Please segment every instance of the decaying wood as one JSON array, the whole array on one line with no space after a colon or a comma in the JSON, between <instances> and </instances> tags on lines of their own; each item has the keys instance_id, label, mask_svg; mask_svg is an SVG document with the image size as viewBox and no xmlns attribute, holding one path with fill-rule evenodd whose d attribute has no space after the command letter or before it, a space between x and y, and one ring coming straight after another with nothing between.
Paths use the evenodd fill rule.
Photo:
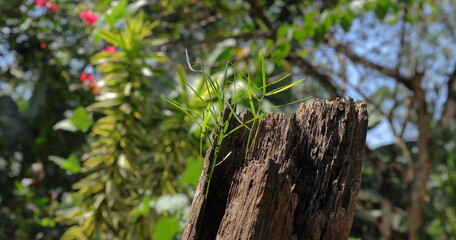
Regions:
<instances>
[{"instance_id":1,"label":"decaying wood","mask_svg":"<svg viewBox=\"0 0 456 240\"><path fill-rule=\"evenodd\" d=\"M245 127L226 137L219 148L218 161L227 158L214 170L207 199L205 195L207 185L206 176L209 171L209 163L214 153L212 148L207 151L205 162L205 168L198 185L182 239L196 239L200 240L213 239L324 239L331 240L348 238L354 216L356 200L360 186L362 161L367 130L368 117L365 102L349 100L340 98L334 101L317 100L308 106L301 104L296 113L288 117L280 113L269 114L253 127L254 134L249 134L254 143L246 155L246 149L249 132ZM239 116L244 122L252 118L252 114L248 112ZM230 125L231 129L240 124L232 117Z\"/></svg>"}]
</instances>

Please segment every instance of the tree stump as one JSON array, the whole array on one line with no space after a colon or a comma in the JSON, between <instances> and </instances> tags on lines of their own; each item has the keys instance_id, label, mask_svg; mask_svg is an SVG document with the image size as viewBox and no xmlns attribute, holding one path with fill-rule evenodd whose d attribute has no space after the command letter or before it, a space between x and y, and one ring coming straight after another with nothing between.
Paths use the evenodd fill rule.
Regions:
<instances>
[{"instance_id":1,"label":"tree stump","mask_svg":"<svg viewBox=\"0 0 456 240\"><path fill-rule=\"evenodd\" d=\"M257 122L252 130L256 134L250 134L244 126L224 139L219 149L217 162L225 160L214 169L207 197L206 192L210 161L214 154L214 149L210 148L206 154L204 170L200 178L182 239L196 239L200 240L219 239L285 240L290 239L324 239L331 240L348 239L354 215L357 196L360 189L362 161L367 130L368 116L365 102L340 98L334 101L317 100L308 106L301 104L296 112L289 117L281 113L272 113ZM251 112L247 112L239 116L244 123L253 117ZM230 120L230 130L240 125L234 117ZM250 136L252 147L246 152L247 142ZM225 115L229 110L225 109Z\"/></svg>"}]
</instances>

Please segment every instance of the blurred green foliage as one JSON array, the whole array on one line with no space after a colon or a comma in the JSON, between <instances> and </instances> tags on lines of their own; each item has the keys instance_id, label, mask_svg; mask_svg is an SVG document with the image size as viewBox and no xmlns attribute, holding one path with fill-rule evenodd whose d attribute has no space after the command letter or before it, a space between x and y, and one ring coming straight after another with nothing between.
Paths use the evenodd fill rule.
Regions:
<instances>
[{"instance_id":1,"label":"blurred green foliage","mask_svg":"<svg viewBox=\"0 0 456 240\"><path fill-rule=\"evenodd\" d=\"M89 238L104 239L112 237L122 239L149 239L158 215L164 211L173 212L169 210L153 211L148 206L154 198L163 194L176 192L173 182L182 172L185 158L188 154L185 147L174 147L184 141L188 144L195 140L175 131L176 136L168 136L167 144L159 143L167 138L157 137L164 130L161 122L165 120L162 112L167 109L160 95L162 90L155 87L152 81L160 81L159 73L148 65L147 61L160 62L168 60L162 53L147 53L146 48L152 45L144 39L151 35L151 31L158 23L145 21L144 14L140 13L135 18L127 18L124 29L102 30L99 34L100 38L119 49L115 52L100 52L92 57L92 62L96 67L97 72L102 74L103 85L95 102L87 107L91 111L103 114L92 126L89 142L89 151L83 155L83 166L82 171L86 176L73 185L77 196L81 200L76 210L72 206L71 213L62 208L62 216L58 218L69 224L79 224L72 227L63 235L61 239L84 239ZM78 128L82 130L86 125L78 127L81 123L90 125L85 112L77 109L69 119ZM163 205L157 200L156 208Z\"/></svg>"},{"instance_id":2,"label":"blurred green foliage","mask_svg":"<svg viewBox=\"0 0 456 240\"><path fill-rule=\"evenodd\" d=\"M406 102L413 93L399 83L401 78L381 71L393 63L386 56L397 54L397 71L403 74L415 65L433 75L424 84L429 104L429 121L433 169L426 186L427 194L422 209L422 225L418 232L421 239L456 239L455 191L456 187L456 153L454 115L449 117L450 124L442 125L438 116L450 98L442 101L442 92L451 78L446 68L452 65L439 60L439 55L451 60L455 57L442 44L447 43L454 47L454 33L443 29L456 23L444 13L455 6L448 0L299 1L281 0L212 1L206 0L138 1L65 1L55 0L40 6L37 1L27 0L21 1L5 0L0 7L0 157L0 183L3 187L0 193L0 239L107 239L174 239L179 237L203 164L199 156L201 131L195 122L165 100L173 100L202 115L205 109L198 96L209 97L203 87L203 77L185 69L185 49L190 53L191 64L198 69L203 68L214 79L222 79L227 60L235 64L237 73L247 75L260 87L263 80L257 68L261 65L261 53L266 54L265 67L268 84L291 72L310 79L303 90L288 89L281 94L265 98L266 104L273 106L311 95L326 98L357 92L368 101L371 133L387 122L400 129L391 143L369 149L363 170L363 182L352 232L353 239L407 239L410 220L406 212L410 205L410 183L403 180L406 172L415 170L418 166L410 166L406 157L417 158L417 137L405 137L399 132L418 131L416 113L407 114L410 104ZM365 59L385 67L379 70L362 59L346 58L349 54L342 48L354 38L358 40L358 49L389 39L402 44L385 47L386 55L376 54L374 48ZM98 20L91 26L81 18L81 12L92 10ZM80 81L80 73L87 73L97 79L96 87ZM384 30L373 40L367 40L369 34L379 27ZM368 86L362 84L362 73L378 78L366 80ZM343 46L333 47L332 38L343 40ZM236 73L230 71L226 75L235 82ZM116 48L115 52L103 51L108 45ZM58 4L58 9L52 12L49 4ZM347 74L360 80L346 81ZM284 107L280 111L290 112L293 107ZM379 82L389 82L393 83L377 86ZM196 89L197 94L188 87L187 83ZM404 29L394 35L396 28ZM407 30L411 35L400 35ZM291 77L284 85L294 81Z\"/></svg>"}]
</instances>

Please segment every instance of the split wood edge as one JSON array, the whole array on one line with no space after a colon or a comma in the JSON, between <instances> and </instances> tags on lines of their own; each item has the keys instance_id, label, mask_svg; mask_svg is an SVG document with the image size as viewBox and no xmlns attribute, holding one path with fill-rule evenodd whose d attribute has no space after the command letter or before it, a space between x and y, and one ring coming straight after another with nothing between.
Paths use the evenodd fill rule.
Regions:
<instances>
[{"instance_id":1,"label":"split wood edge","mask_svg":"<svg viewBox=\"0 0 456 240\"><path fill-rule=\"evenodd\" d=\"M207 184L205 179L209 170L209 164L214 153L212 147L207 151L204 169L197 187L182 239L329 239L348 239L355 211L356 201L361 182L361 169L367 130L368 116L365 102L339 98L334 101L316 100L308 105L301 104L295 113L289 117L281 113L271 113L259 121L252 130L257 134L250 134L244 126L225 138L219 148L217 162L226 159L214 169L207 197L205 196ZM239 116L244 123L253 117L252 113L247 112ZM248 136L256 135L250 150L246 150ZM229 129L237 127L240 123L232 117ZM225 109L226 116L230 109Z\"/></svg>"}]
</instances>

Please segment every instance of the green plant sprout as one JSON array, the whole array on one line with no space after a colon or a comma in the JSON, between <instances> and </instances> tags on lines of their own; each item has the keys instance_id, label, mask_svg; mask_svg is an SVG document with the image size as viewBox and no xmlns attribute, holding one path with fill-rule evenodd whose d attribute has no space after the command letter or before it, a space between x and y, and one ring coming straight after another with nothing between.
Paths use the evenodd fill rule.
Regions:
<instances>
[{"instance_id":1,"label":"green plant sprout","mask_svg":"<svg viewBox=\"0 0 456 240\"><path fill-rule=\"evenodd\" d=\"M186 52L187 65L191 71L201 73L203 80L195 89L187 82L182 86L189 87L203 106L203 110L201 114L188 107L184 104L174 100L165 100L182 111L193 121L197 123L201 130L200 135L200 155L203 156L203 141L207 135L209 138L210 144L214 150L214 155L210 163L209 173L206 177L207 186L205 196L207 198L212 176L215 168L230 156L231 152L226 155L221 161L217 162L219 149L223 141L223 139L242 127L248 128L249 134L246 151L246 155L256 137L252 138L253 130L258 119L264 118L269 112L264 111L267 109L277 108L303 101L311 97L306 97L292 102L277 106L261 107L261 103L266 97L278 94L293 87L302 86L301 82L306 79L298 80L290 84L267 91L267 88L276 85L291 75L290 73L271 83L267 83L266 73L263 54L261 57L261 70L262 86L258 87L248 75L240 74L240 84L235 81L229 84L228 77L228 71L230 67L237 68L233 63L227 62L221 82L212 79L209 74L205 72L203 68L199 70L194 69L190 63L188 52ZM236 104L245 99L247 100L249 109L253 113L253 118L245 122L241 120L235 110ZM240 124L240 125L229 131L229 124L233 116ZM224 121L223 111L225 104L231 110ZM202 93L207 96L205 99ZM234 79L237 74L233 74ZM241 95L240 92L246 92ZM247 126L251 123L251 127Z\"/></svg>"}]
</instances>

